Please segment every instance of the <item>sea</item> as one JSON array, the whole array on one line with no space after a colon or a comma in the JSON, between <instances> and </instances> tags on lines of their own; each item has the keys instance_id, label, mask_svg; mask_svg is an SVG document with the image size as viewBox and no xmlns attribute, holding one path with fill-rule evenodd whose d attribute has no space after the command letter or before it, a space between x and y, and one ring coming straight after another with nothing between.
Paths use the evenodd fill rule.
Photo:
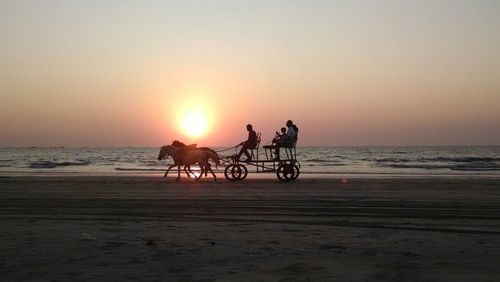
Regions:
<instances>
[{"instance_id":1,"label":"sea","mask_svg":"<svg viewBox=\"0 0 500 282\"><path fill-rule=\"evenodd\" d=\"M336 177L344 175L359 176L398 176L402 177L433 176L457 176L500 177L500 146L429 146L415 147L411 146L395 147L382 147L300 147L296 149L297 159L300 164L300 172L303 176L312 175L331 176ZM35 176L86 175L161 175L173 161L169 158L161 161L157 159L160 148L150 147L100 148L33 147L12 148L0 148L0 176L31 175ZM224 157L235 153L234 148L215 148ZM247 165L250 175L258 175L255 168L251 165ZM264 150L260 150L259 159L265 158ZM217 171L222 172L225 166L219 166Z\"/></svg>"}]
</instances>

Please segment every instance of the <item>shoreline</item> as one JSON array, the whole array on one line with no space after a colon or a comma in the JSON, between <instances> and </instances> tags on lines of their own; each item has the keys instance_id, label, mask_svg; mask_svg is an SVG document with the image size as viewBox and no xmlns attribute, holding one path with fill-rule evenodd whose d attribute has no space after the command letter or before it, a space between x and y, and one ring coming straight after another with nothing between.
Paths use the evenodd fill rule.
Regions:
<instances>
[{"instance_id":1,"label":"shoreline","mask_svg":"<svg viewBox=\"0 0 500 282\"><path fill-rule=\"evenodd\" d=\"M332 172L301 172L298 180L305 179L330 179L345 178L368 179L377 179L381 178L394 179L411 179L440 178L445 179L449 178L468 179L500 179L500 174L486 174L482 173L470 174L420 174L410 173L406 174L398 173L354 173ZM0 171L0 178L35 178L54 177L63 178L86 177L91 178L96 177L125 178L163 178L164 170L160 171L150 172L140 171L135 173L125 172L104 172L100 173L92 172L71 172L51 171L29 172L12 172ZM243 182L249 179L277 179L276 173L256 173L250 170L247 177ZM216 171L217 180L228 181L224 176L223 172ZM170 171L166 179L171 179L176 178L177 171ZM210 174L208 177L203 177L201 181L214 180ZM188 178L184 172L181 172L181 179Z\"/></svg>"}]
</instances>

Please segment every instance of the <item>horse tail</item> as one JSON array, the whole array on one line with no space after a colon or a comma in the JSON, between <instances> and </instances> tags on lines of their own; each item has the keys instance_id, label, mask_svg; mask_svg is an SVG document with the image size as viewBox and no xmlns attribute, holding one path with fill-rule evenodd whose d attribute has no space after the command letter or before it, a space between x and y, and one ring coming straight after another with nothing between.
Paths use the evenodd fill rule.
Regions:
<instances>
[{"instance_id":1,"label":"horse tail","mask_svg":"<svg viewBox=\"0 0 500 282\"><path fill-rule=\"evenodd\" d=\"M210 159L211 159L215 162L217 166L220 165L220 161L221 159L215 150L212 149L207 147L201 147L196 149L201 150L205 152L209 158Z\"/></svg>"}]
</instances>

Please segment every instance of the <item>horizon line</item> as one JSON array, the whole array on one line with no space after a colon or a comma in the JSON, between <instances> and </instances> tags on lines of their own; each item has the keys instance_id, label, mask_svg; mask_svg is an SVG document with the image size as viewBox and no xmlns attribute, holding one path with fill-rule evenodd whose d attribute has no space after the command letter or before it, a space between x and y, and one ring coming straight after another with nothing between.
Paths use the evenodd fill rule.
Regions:
<instances>
[{"instance_id":1,"label":"horizon line","mask_svg":"<svg viewBox=\"0 0 500 282\"><path fill-rule=\"evenodd\" d=\"M441 145L433 144L426 144L424 145L298 145L297 148L318 147L316 148L325 147L499 147L500 144L490 144L486 145L484 144L476 145L472 144L464 145L451 144L447 145L439 144ZM63 145L45 146L38 146L34 145L32 146L0 146L0 149L14 149L49 148L68 148L72 149L85 148L108 149L106 148L158 148L164 145L156 145L134 146L129 145L111 146L67 146ZM225 148L230 148L236 146L210 145L210 147Z\"/></svg>"}]
</instances>

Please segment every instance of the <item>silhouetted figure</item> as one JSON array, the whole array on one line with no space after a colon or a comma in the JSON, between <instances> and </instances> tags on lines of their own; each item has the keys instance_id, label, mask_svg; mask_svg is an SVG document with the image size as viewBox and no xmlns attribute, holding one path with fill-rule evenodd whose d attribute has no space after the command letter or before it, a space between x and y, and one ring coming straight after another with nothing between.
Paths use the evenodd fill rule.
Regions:
<instances>
[{"instance_id":1,"label":"silhouetted figure","mask_svg":"<svg viewBox=\"0 0 500 282\"><path fill-rule=\"evenodd\" d=\"M257 145L257 135L253 128L251 124L249 124L246 126L248 133L248 138L247 140L240 143L239 145L242 145L240 152L234 157L238 160L241 156L244 153L247 158L247 159L243 161L246 162L251 161L251 156L248 151L250 149L255 149Z\"/></svg>"},{"instance_id":2,"label":"silhouetted figure","mask_svg":"<svg viewBox=\"0 0 500 282\"><path fill-rule=\"evenodd\" d=\"M295 132L295 135L293 139L292 137L292 141L293 145L297 145L296 144L298 141L298 136L299 130L297 126L292 122L292 126Z\"/></svg>"},{"instance_id":3,"label":"silhouetted figure","mask_svg":"<svg viewBox=\"0 0 500 282\"><path fill-rule=\"evenodd\" d=\"M287 137L286 132L287 129L284 127L283 127L279 130L281 130L281 133L280 133L276 131L276 134L272 142L274 144L278 143L278 142L286 140Z\"/></svg>"},{"instance_id":4,"label":"silhouetted figure","mask_svg":"<svg viewBox=\"0 0 500 282\"><path fill-rule=\"evenodd\" d=\"M275 160L279 160L280 158L280 147L290 148L295 146L298 139L298 127L290 120L289 119L286 123L287 128L286 131L286 135L281 138L277 141L275 145L269 146L266 148L274 148L275 150Z\"/></svg>"}]
</instances>

